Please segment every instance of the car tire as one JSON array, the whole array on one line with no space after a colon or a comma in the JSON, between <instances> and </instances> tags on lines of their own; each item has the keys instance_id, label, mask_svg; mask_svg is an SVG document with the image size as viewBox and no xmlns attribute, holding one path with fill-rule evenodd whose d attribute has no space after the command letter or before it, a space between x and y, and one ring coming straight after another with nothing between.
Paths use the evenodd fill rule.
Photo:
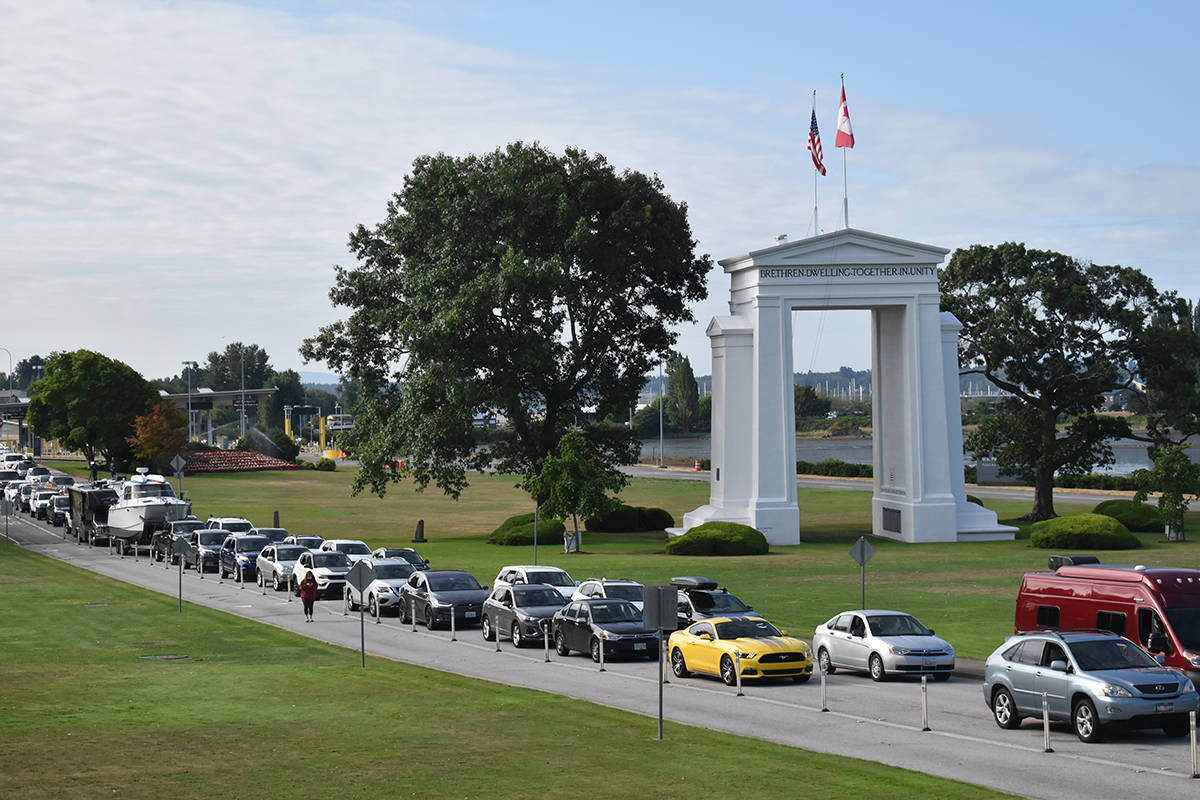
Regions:
<instances>
[{"instance_id":1,"label":"car tire","mask_svg":"<svg viewBox=\"0 0 1200 800\"><path fill-rule=\"evenodd\" d=\"M491 625L489 617L485 614L482 618L481 623L481 634L483 639L488 642L493 641L494 635L494 631Z\"/></svg>"},{"instance_id":2,"label":"car tire","mask_svg":"<svg viewBox=\"0 0 1200 800\"><path fill-rule=\"evenodd\" d=\"M1085 698L1081 698L1074 705L1072 709L1071 721L1072 727L1078 738L1085 743L1093 743L1101 741L1103 737L1100 721L1094 705L1091 701Z\"/></svg>"},{"instance_id":3,"label":"car tire","mask_svg":"<svg viewBox=\"0 0 1200 800\"><path fill-rule=\"evenodd\" d=\"M556 653L560 656L566 656L570 655L570 649L566 646L564 637L561 632L556 632L554 635L554 641Z\"/></svg>"},{"instance_id":4,"label":"car tire","mask_svg":"<svg viewBox=\"0 0 1200 800\"><path fill-rule=\"evenodd\" d=\"M600 641L597 637L592 637L589 645L589 649L592 660L596 663L599 663L601 658Z\"/></svg>"},{"instance_id":5,"label":"car tire","mask_svg":"<svg viewBox=\"0 0 1200 800\"><path fill-rule=\"evenodd\" d=\"M278 573L274 573L272 577L272 587L273 591L277 592L281 591L283 587L282 587L280 582Z\"/></svg>"},{"instance_id":6,"label":"car tire","mask_svg":"<svg viewBox=\"0 0 1200 800\"><path fill-rule=\"evenodd\" d=\"M827 649L823 647L818 650L818 663L820 668L825 674L830 675L834 674L837 668L833 665Z\"/></svg>"},{"instance_id":7,"label":"car tire","mask_svg":"<svg viewBox=\"0 0 1200 800\"><path fill-rule=\"evenodd\" d=\"M673 674L678 678L686 678L691 675L691 671L687 668L682 651L677 647L672 649L671 654L671 666Z\"/></svg>"},{"instance_id":8,"label":"car tire","mask_svg":"<svg viewBox=\"0 0 1200 800\"><path fill-rule=\"evenodd\" d=\"M1179 738L1188 736L1190 732L1190 725L1188 719L1184 719L1174 721L1163 726L1162 730L1165 736L1172 738Z\"/></svg>"},{"instance_id":9,"label":"car tire","mask_svg":"<svg viewBox=\"0 0 1200 800\"><path fill-rule=\"evenodd\" d=\"M378 603L378 599L374 596L371 596L369 603L369 609L371 616L377 620L380 618L381 611Z\"/></svg>"},{"instance_id":10,"label":"car tire","mask_svg":"<svg viewBox=\"0 0 1200 800\"><path fill-rule=\"evenodd\" d=\"M518 622L514 621L510 629L510 638L514 647L518 648L525 647L527 643L520 630L520 626Z\"/></svg>"},{"instance_id":11,"label":"car tire","mask_svg":"<svg viewBox=\"0 0 1200 800\"><path fill-rule=\"evenodd\" d=\"M264 578L260 570L256 574L256 583L257 587L262 588L264 587Z\"/></svg>"},{"instance_id":12,"label":"car tire","mask_svg":"<svg viewBox=\"0 0 1200 800\"><path fill-rule=\"evenodd\" d=\"M399 619L402 624L409 624L412 622L412 618L409 612L410 605L406 602L406 598L402 594L400 601Z\"/></svg>"},{"instance_id":13,"label":"car tire","mask_svg":"<svg viewBox=\"0 0 1200 800\"><path fill-rule=\"evenodd\" d=\"M869 659L868 663L870 675L873 681L882 682L887 680L887 675L883 665L882 658L877 654L872 654Z\"/></svg>"},{"instance_id":14,"label":"car tire","mask_svg":"<svg viewBox=\"0 0 1200 800\"><path fill-rule=\"evenodd\" d=\"M1002 686L993 690L991 705L993 717L998 726L1003 729L1014 729L1020 726L1021 718L1017 710L1014 699L1008 689Z\"/></svg>"},{"instance_id":15,"label":"car tire","mask_svg":"<svg viewBox=\"0 0 1200 800\"><path fill-rule=\"evenodd\" d=\"M720 677L727 686L734 686L737 682L737 677L736 670L733 659L727 655L721 657L720 666Z\"/></svg>"},{"instance_id":16,"label":"car tire","mask_svg":"<svg viewBox=\"0 0 1200 800\"><path fill-rule=\"evenodd\" d=\"M294 577L290 582L290 588L294 596L298 597L300 596L299 587L299 583Z\"/></svg>"},{"instance_id":17,"label":"car tire","mask_svg":"<svg viewBox=\"0 0 1200 800\"><path fill-rule=\"evenodd\" d=\"M343 596L344 604L344 614L349 614L354 608L351 598L351 587L345 587Z\"/></svg>"},{"instance_id":18,"label":"car tire","mask_svg":"<svg viewBox=\"0 0 1200 800\"><path fill-rule=\"evenodd\" d=\"M424 608L425 622L426 628L430 631L434 630L438 627L434 615L432 605L426 604Z\"/></svg>"}]
</instances>

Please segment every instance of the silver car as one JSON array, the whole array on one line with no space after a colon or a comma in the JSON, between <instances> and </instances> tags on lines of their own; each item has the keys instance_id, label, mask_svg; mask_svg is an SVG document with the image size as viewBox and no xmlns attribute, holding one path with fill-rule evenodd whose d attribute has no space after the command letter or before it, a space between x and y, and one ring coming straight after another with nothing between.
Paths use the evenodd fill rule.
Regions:
<instances>
[{"instance_id":1,"label":"silver car","mask_svg":"<svg viewBox=\"0 0 1200 800\"><path fill-rule=\"evenodd\" d=\"M344 586L344 609L347 613L365 607L377 620L385 609L400 609L400 590L406 581L417 569L405 559L383 559L373 558L367 561L372 565L374 578L361 594L348 583Z\"/></svg>"},{"instance_id":2,"label":"silver car","mask_svg":"<svg viewBox=\"0 0 1200 800\"><path fill-rule=\"evenodd\" d=\"M260 587L270 584L275 591L283 591L288 588L291 576L297 560L303 553L308 552L307 548L298 545L278 544L272 544L262 549L256 560L257 583Z\"/></svg>"},{"instance_id":3,"label":"silver car","mask_svg":"<svg viewBox=\"0 0 1200 800\"><path fill-rule=\"evenodd\" d=\"M983 696L1000 728L1019 728L1023 717L1041 717L1043 694L1047 703L1047 713L1052 720L1068 720L1079 739L1088 743L1102 740L1105 727L1161 728L1167 736L1180 737L1189 735L1189 713L1200 708L1200 698L1191 680L1179 670L1162 666L1131 640L1105 631L1086 632L1040 631L1012 636L989 656L986 662Z\"/></svg>"},{"instance_id":4,"label":"silver car","mask_svg":"<svg viewBox=\"0 0 1200 800\"><path fill-rule=\"evenodd\" d=\"M888 610L855 610L841 613L819 626L814 633L813 645L821 670L830 675L839 668L867 671L874 681L882 681L893 675L932 675L936 681L948 680L955 667L955 654L952 646L907 613Z\"/></svg>"}]
</instances>

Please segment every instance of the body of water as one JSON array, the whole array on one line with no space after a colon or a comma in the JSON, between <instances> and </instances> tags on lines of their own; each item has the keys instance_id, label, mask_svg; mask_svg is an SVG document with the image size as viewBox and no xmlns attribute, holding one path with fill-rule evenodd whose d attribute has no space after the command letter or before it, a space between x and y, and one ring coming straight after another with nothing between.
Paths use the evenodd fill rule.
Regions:
<instances>
[{"instance_id":1,"label":"body of water","mask_svg":"<svg viewBox=\"0 0 1200 800\"><path fill-rule=\"evenodd\" d=\"M850 439L846 438L828 439L796 438L796 460L814 462L831 459L852 463L869 464L873 462L873 441L869 439ZM1105 469L1096 471L1122 475L1127 475L1138 469L1151 467L1151 463L1147 455L1145 443L1122 438L1112 443L1116 463ZM669 438L664 441L665 459L688 460L711 458L711 439L707 437ZM659 453L659 440L643 440L641 454L642 460L657 460ZM1200 460L1200 452L1188 450L1193 461ZM974 462L969 457L964 456L969 464Z\"/></svg>"}]
</instances>

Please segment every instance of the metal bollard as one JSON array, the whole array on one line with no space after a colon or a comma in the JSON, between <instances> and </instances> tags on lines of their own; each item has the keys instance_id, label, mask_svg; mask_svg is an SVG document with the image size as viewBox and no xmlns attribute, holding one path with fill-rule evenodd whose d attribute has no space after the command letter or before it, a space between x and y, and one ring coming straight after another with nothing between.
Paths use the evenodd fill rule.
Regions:
<instances>
[{"instance_id":1,"label":"metal bollard","mask_svg":"<svg viewBox=\"0 0 1200 800\"><path fill-rule=\"evenodd\" d=\"M669 646L668 642L663 638L660 632L659 640L661 675L661 682L664 684L670 684L670 669Z\"/></svg>"},{"instance_id":2,"label":"metal bollard","mask_svg":"<svg viewBox=\"0 0 1200 800\"><path fill-rule=\"evenodd\" d=\"M736 696L743 696L741 674L741 655L740 651L735 651L735 664Z\"/></svg>"},{"instance_id":3,"label":"metal bollard","mask_svg":"<svg viewBox=\"0 0 1200 800\"><path fill-rule=\"evenodd\" d=\"M455 606L451 604L450 611L450 641L457 641L456 634Z\"/></svg>"},{"instance_id":4,"label":"metal bollard","mask_svg":"<svg viewBox=\"0 0 1200 800\"><path fill-rule=\"evenodd\" d=\"M380 625L382 624L383 608L378 598L375 601L375 624Z\"/></svg>"},{"instance_id":5,"label":"metal bollard","mask_svg":"<svg viewBox=\"0 0 1200 800\"><path fill-rule=\"evenodd\" d=\"M821 712L829 712L830 710L827 705L826 684L826 674L824 670L820 670L820 690Z\"/></svg>"},{"instance_id":6,"label":"metal bollard","mask_svg":"<svg viewBox=\"0 0 1200 800\"><path fill-rule=\"evenodd\" d=\"M223 585L224 579L224 572L218 560L218 569L219 583Z\"/></svg>"},{"instance_id":7,"label":"metal bollard","mask_svg":"<svg viewBox=\"0 0 1200 800\"><path fill-rule=\"evenodd\" d=\"M501 634L499 628L495 626L492 626L493 637L495 644L495 652L501 652L500 640Z\"/></svg>"},{"instance_id":8,"label":"metal bollard","mask_svg":"<svg viewBox=\"0 0 1200 800\"><path fill-rule=\"evenodd\" d=\"M1044 733L1044 753L1050 753L1054 752L1050 745L1050 724L1048 710L1048 695L1044 691L1041 696L1042 702L1043 731Z\"/></svg>"},{"instance_id":9,"label":"metal bollard","mask_svg":"<svg viewBox=\"0 0 1200 800\"><path fill-rule=\"evenodd\" d=\"M549 654L549 625L543 626L544 652L544 662L548 664L551 660Z\"/></svg>"},{"instance_id":10,"label":"metal bollard","mask_svg":"<svg viewBox=\"0 0 1200 800\"><path fill-rule=\"evenodd\" d=\"M597 637L599 658L599 671L602 672L606 671L605 664L604 642L603 638Z\"/></svg>"},{"instance_id":11,"label":"metal bollard","mask_svg":"<svg viewBox=\"0 0 1200 800\"><path fill-rule=\"evenodd\" d=\"M266 597L267 591L266 581L262 579L260 572L258 582L261 588L261 595Z\"/></svg>"},{"instance_id":12,"label":"metal bollard","mask_svg":"<svg viewBox=\"0 0 1200 800\"><path fill-rule=\"evenodd\" d=\"M293 591L292 593L290 578L286 587L287 595L287 602L290 603L293 601Z\"/></svg>"},{"instance_id":13,"label":"metal bollard","mask_svg":"<svg viewBox=\"0 0 1200 800\"><path fill-rule=\"evenodd\" d=\"M343 616L348 616L349 612L349 593L345 594L344 593L343 611Z\"/></svg>"},{"instance_id":14,"label":"metal bollard","mask_svg":"<svg viewBox=\"0 0 1200 800\"><path fill-rule=\"evenodd\" d=\"M930 731L928 713L927 675L921 675L921 693L922 715L922 731L926 732Z\"/></svg>"},{"instance_id":15,"label":"metal bollard","mask_svg":"<svg viewBox=\"0 0 1200 800\"><path fill-rule=\"evenodd\" d=\"M410 596L410 611L411 631L415 632L417 631L415 615L415 599Z\"/></svg>"},{"instance_id":16,"label":"metal bollard","mask_svg":"<svg viewBox=\"0 0 1200 800\"><path fill-rule=\"evenodd\" d=\"M1191 759L1192 771L1191 776L1193 779L1200 778L1200 754L1197 749L1197 712L1192 710L1189 714L1190 733Z\"/></svg>"},{"instance_id":17,"label":"metal bollard","mask_svg":"<svg viewBox=\"0 0 1200 800\"><path fill-rule=\"evenodd\" d=\"M244 589L244 570L239 569L236 576L239 590Z\"/></svg>"},{"instance_id":18,"label":"metal bollard","mask_svg":"<svg viewBox=\"0 0 1200 800\"><path fill-rule=\"evenodd\" d=\"M118 540L118 548L119 558L123 560L125 557L125 544L123 539Z\"/></svg>"},{"instance_id":19,"label":"metal bollard","mask_svg":"<svg viewBox=\"0 0 1200 800\"><path fill-rule=\"evenodd\" d=\"M133 547L134 554L134 558L135 564L139 559L139 553L140 547L135 543Z\"/></svg>"}]
</instances>

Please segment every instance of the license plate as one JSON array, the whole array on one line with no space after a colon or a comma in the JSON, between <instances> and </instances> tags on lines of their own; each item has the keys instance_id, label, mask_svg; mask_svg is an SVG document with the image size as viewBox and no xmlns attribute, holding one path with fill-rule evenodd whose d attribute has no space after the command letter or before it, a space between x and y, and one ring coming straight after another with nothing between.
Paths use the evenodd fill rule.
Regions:
<instances>
[{"instance_id":1,"label":"license plate","mask_svg":"<svg viewBox=\"0 0 1200 800\"><path fill-rule=\"evenodd\" d=\"M932 667L936 665L935 659L924 659L924 667Z\"/></svg>"},{"instance_id":2,"label":"license plate","mask_svg":"<svg viewBox=\"0 0 1200 800\"><path fill-rule=\"evenodd\" d=\"M647 646L646 643L634 643L634 650L645 650Z\"/></svg>"},{"instance_id":3,"label":"license plate","mask_svg":"<svg viewBox=\"0 0 1200 800\"><path fill-rule=\"evenodd\" d=\"M1156 712L1172 712L1174 708L1173 702L1160 702L1156 704Z\"/></svg>"},{"instance_id":4,"label":"license plate","mask_svg":"<svg viewBox=\"0 0 1200 800\"><path fill-rule=\"evenodd\" d=\"M467 611L464 616L467 618L473 618L477 616L476 612L471 611Z\"/></svg>"}]
</instances>

